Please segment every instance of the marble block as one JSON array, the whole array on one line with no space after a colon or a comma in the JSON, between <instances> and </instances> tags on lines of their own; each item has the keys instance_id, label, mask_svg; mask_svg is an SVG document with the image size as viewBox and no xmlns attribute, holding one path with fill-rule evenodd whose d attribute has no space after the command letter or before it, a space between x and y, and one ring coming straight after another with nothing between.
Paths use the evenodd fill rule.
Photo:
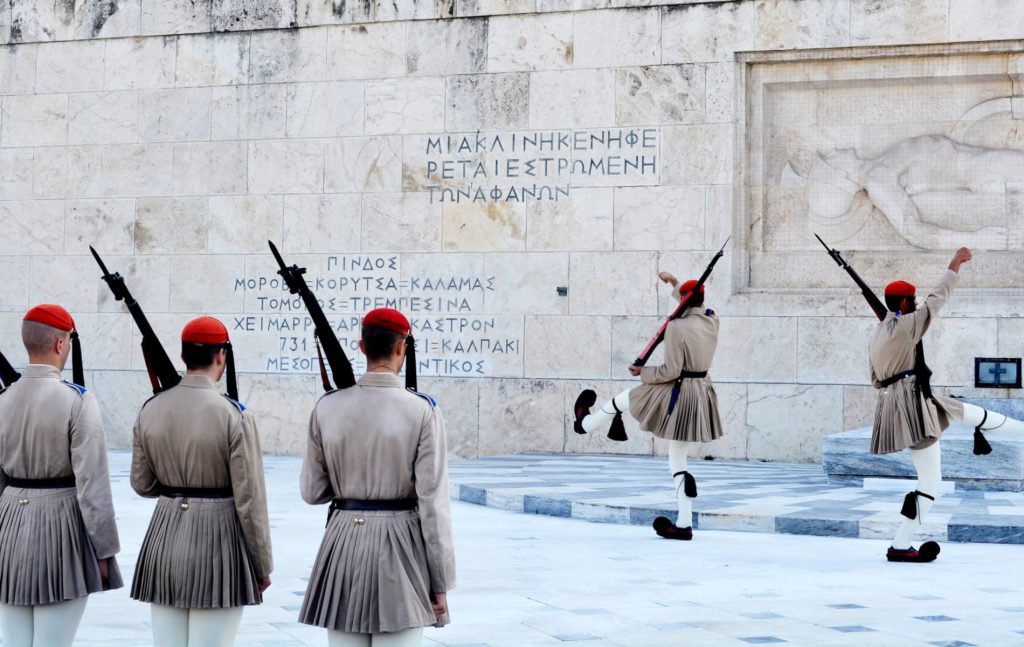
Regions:
<instances>
[{"instance_id":1,"label":"marble block","mask_svg":"<svg viewBox=\"0 0 1024 647\"><path fill-rule=\"evenodd\" d=\"M489 19L487 61L488 72L525 71L544 69L564 69L571 66L573 59L573 16L567 12L553 14L525 16L494 16Z\"/></svg>"},{"instance_id":2,"label":"marble block","mask_svg":"<svg viewBox=\"0 0 1024 647\"><path fill-rule=\"evenodd\" d=\"M134 38L106 40L104 76L104 89L111 90L144 89L166 88L174 85L176 61L176 43L174 38Z\"/></svg>"},{"instance_id":3,"label":"marble block","mask_svg":"<svg viewBox=\"0 0 1024 647\"><path fill-rule=\"evenodd\" d=\"M963 425L953 425L941 437L943 479L955 481L957 489L973 490L1024 491L1024 438L1017 434L994 431L984 434L994 450L989 455L977 456L973 454L973 429ZM885 455L874 455L869 453L872 428L866 427L825 436L823 467L830 483L859 485L865 477L891 477L914 478L915 474L909 451Z\"/></svg>"}]
</instances>

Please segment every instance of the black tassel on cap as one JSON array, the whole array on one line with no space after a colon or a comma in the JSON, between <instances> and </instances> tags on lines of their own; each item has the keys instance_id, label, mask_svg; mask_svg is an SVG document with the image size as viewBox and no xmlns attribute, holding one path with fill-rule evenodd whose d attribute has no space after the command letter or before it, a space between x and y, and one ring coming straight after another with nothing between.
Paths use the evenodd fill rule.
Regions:
<instances>
[{"instance_id":1,"label":"black tassel on cap","mask_svg":"<svg viewBox=\"0 0 1024 647\"><path fill-rule=\"evenodd\" d=\"M81 345L78 334L76 330L72 330L70 335L72 352L72 382L81 386L85 386L84 373Z\"/></svg>"},{"instance_id":2,"label":"black tassel on cap","mask_svg":"<svg viewBox=\"0 0 1024 647\"><path fill-rule=\"evenodd\" d=\"M620 411L615 403L614 399L612 399L612 406L616 413L611 423L607 436L609 439L620 442L629 440L625 431L624 424L622 417L622 411Z\"/></svg>"},{"instance_id":3,"label":"black tassel on cap","mask_svg":"<svg viewBox=\"0 0 1024 647\"><path fill-rule=\"evenodd\" d=\"M417 383L415 345L415 340L410 334L406 339L405 379L405 386L407 390L418 391Z\"/></svg>"},{"instance_id":4,"label":"black tassel on cap","mask_svg":"<svg viewBox=\"0 0 1024 647\"><path fill-rule=\"evenodd\" d=\"M234 359L232 346L229 342L224 345L226 352L226 382L227 396L233 400L238 401L238 392Z\"/></svg>"}]
</instances>

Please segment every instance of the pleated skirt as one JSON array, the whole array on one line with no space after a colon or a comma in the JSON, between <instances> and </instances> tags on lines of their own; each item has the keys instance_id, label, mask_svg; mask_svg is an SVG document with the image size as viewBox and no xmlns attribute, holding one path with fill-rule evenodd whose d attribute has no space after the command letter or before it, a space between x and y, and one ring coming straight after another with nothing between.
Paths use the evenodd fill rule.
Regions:
<instances>
[{"instance_id":1,"label":"pleated skirt","mask_svg":"<svg viewBox=\"0 0 1024 647\"><path fill-rule=\"evenodd\" d=\"M417 511L350 511L338 510L330 518L314 564L299 617L300 622L338 631L358 633L386 633L443 623L434 616L430 600L428 561Z\"/></svg>"},{"instance_id":2,"label":"pleated skirt","mask_svg":"<svg viewBox=\"0 0 1024 647\"><path fill-rule=\"evenodd\" d=\"M122 587L123 583L116 559L110 558L107 582L101 578L94 548L84 526L75 488L45 489L28 489L7 487L0 496L0 604L27 606L45 605L80 598L92 593Z\"/></svg>"},{"instance_id":3,"label":"pleated skirt","mask_svg":"<svg viewBox=\"0 0 1024 647\"><path fill-rule=\"evenodd\" d=\"M186 609L216 609L258 604L262 602L255 570L232 498L192 499L160 497L158 501L140 551L131 588L131 597L140 601Z\"/></svg>"},{"instance_id":4,"label":"pleated skirt","mask_svg":"<svg viewBox=\"0 0 1024 647\"><path fill-rule=\"evenodd\" d=\"M718 410L717 395L710 378L684 378L681 383L679 396L672 413L668 413L673 383L643 384L630 390L629 397L630 414L640 423L640 428L664 439L691 442L708 442L724 436Z\"/></svg>"},{"instance_id":5,"label":"pleated skirt","mask_svg":"<svg viewBox=\"0 0 1024 647\"><path fill-rule=\"evenodd\" d=\"M955 402L947 403L948 398L937 396L934 400L921 397L914 377L910 376L879 390L877 401L870 447L871 454L886 454L898 452L906 448L922 449L938 440L949 425L950 412L957 416L957 410L947 412L946 408L957 409L962 419L962 406Z\"/></svg>"}]
</instances>

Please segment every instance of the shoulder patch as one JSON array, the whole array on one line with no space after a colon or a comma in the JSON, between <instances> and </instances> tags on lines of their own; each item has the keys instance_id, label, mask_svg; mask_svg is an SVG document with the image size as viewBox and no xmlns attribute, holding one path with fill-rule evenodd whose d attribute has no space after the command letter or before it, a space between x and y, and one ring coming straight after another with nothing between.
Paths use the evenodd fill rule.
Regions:
<instances>
[{"instance_id":1,"label":"shoulder patch","mask_svg":"<svg viewBox=\"0 0 1024 647\"><path fill-rule=\"evenodd\" d=\"M709 308L705 310L705 315L707 316L711 316L715 314L714 310Z\"/></svg>"},{"instance_id":2,"label":"shoulder patch","mask_svg":"<svg viewBox=\"0 0 1024 647\"><path fill-rule=\"evenodd\" d=\"M406 389L412 394L421 398L425 400L430 404L431 408L435 408L437 403L435 399L430 396L430 395L409 389Z\"/></svg>"},{"instance_id":3,"label":"shoulder patch","mask_svg":"<svg viewBox=\"0 0 1024 647\"><path fill-rule=\"evenodd\" d=\"M86 387L65 380L60 381L67 386L72 388L77 391L80 395L84 395L87 391Z\"/></svg>"},{"instance_id":4,"label":"shoulder patch","mask_svg":"<svg viewBox=\"0 0 1024 647\"><path fill-rule=\"evenodd\" d=\"M240 412L244 412L246 410L246 406L240 402L231 398L226 395L222 396L237 408Z\"/></svg>"}]
</instances>

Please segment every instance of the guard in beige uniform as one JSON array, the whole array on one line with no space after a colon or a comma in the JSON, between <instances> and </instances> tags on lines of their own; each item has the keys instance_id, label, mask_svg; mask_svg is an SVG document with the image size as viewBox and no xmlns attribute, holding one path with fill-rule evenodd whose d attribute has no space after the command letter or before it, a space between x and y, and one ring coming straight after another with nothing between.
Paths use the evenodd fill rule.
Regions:
<instances>
[{"instance_id":1,"label":"guard in beige uniform","mask_svg":"<svg viewBox=\"0 0 1024 647\"><path fill-rule=\"evenodd\" d=\"M717 345L720 321L713 311L704 307L704 290L702 285L699 292L691 296L688 309L666 326L664 342L664 362L661 366L629 367L630 375L641 377L642 385L618 394L596 412L588 413L596 395L591 390L584 391L577 400L575 415L579 422L575 431L582 433L605 429L626 411L639 422L642 429L669 441L669 465L675 483L679 513L675 523L664 517L655 518L654 527L659 535L666 538L688 540L692 538L692 499L697 496L696 482L687 469L687 456L690 444L709 442L723 436L718 410L717 395L708 373ZM671 285L674 298L693 290L697 282L692 280L679 284L676 278L667 272L661 272L658 278Z\"/></svg>"},{"instance_id":2,"label":"guard in beige uniform","mask_svg":"<svg viewBox=\"0 0 1024 647\"><path fill-rule=\"evenodd\" d=\"M228 339L227 329L218 320L204 316L187 324L182 333L182 358L188 370L180 383L145 402L134 427L131 485L140 496L159 498L139 555L130 597L152 604L153 633L157 647L233 644L244 606L261 604L263 591L270 585L272 557L262 457L256 423L243 405L218 393L216 383L226 370Z\"/></svg>"},{"instance_id":3,"label":"guard in beige uniform","mask_svg":"<svg viewBox=\"0 0 1024 647\"><path fill-rule=\"evenodd\" d=\"M19 380L0 393L0 633L5 647L71 646L90 593L124 586L114 555L120 551L112 501L103 424L95 397L82 386L61 381L60 375L70 352L70 332L75 328L72 318L62 307L48 304L35 307L25 315L21 330L30 363Z\"/></svg>"},{"instance_id":4,"label":"guard in beige uniform","mask_svg":"<svg viewBox=\"0 0 1024 647\"><path fill-rule=\"evenodd\" d=\"M308 443L301 476L301 495L311 505L331 502L327 526L312 572L299 618L301 622L327 628L330 647L403 647L421 644L422 627L447 623L447 592L455 583L454 550L452 542L445 430L440 410L430 397L403 389L397 376L403 361L410 323L399 311L378 308L364 316L360 348L367 357L367 371L353 387L326 393L318 402L310 419Z\"/></svg>"}]
</instances>

